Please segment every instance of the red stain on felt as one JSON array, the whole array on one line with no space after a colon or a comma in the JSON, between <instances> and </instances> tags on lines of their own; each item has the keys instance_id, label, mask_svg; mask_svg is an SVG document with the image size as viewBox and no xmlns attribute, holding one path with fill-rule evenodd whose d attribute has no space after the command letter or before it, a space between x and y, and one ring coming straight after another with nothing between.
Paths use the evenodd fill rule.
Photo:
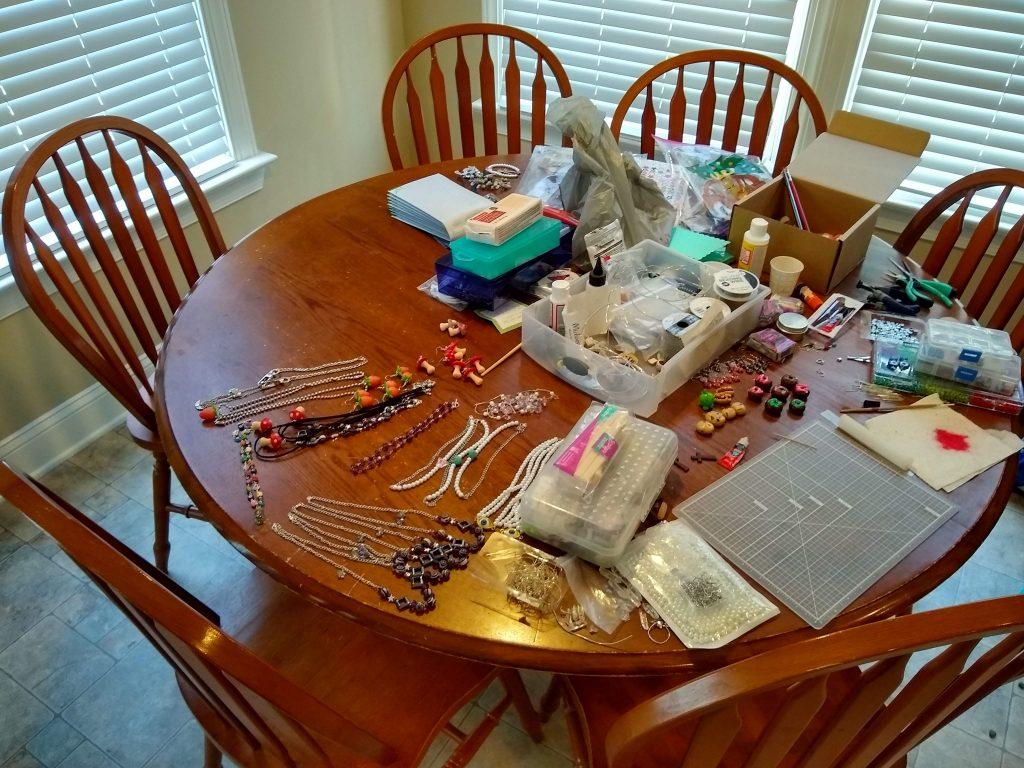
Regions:
<instances>
[{"instance_id":1,"label":"red stain on felt","mask_svg":"<svg viewBox=\"0 0 1024 768\"><path fill-rule=\"evenodd\" d=\"M942 429L935 429L935 438L944 450L959 451L967 451L970 447L966 435L952 432Z\"/></svg>"}]
</instances>

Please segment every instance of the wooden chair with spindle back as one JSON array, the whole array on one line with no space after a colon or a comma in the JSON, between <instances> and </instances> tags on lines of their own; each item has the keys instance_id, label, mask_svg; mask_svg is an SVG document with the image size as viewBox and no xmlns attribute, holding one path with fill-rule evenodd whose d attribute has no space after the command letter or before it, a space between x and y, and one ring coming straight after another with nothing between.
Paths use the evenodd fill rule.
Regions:
<instances>
[{"instance_id":1,"label":"wooden chair with spindle back","mask_svg":"<svg viewBox=\"0 0 1024 768\"><path fill-rule=\"evenodd\" d=\"M984 325L1007 330L1017 351L1024 349L1024 317L1009 327L1024 298L1024 270L1019 270L1008 285L1004 282L1024 241L1024 216L1013 217L1003 210L1014 189L1024 190L1024 169L994 168L973 173L954 182L931 198L911 219L894 244L895 250L909 256L922 237L939 218L956 206L939 228L934 240L921 264L923 271L938 276L952 266L952 271L946 279L960 294L964 294L976 275L982 274L966 304L966 311L972 318L979 319L988 311L1000 287L1007 288ZM971 204L980 191L999 189L995 200L973 228L959 258L954 261L954 251L964 232ZM983 258L997 239L1005 212L1009 225L987 268L981 271Z\"/></svg>"},{"instance_id":2,"label":"wooden chair with spindle back","mask_svg":"<svg viewBox=\"0 0 1024 768\"><path fill-rule=\"evenodd\" d=\"M708 66L696 105L696 126L694 144L705 145L711 144L717 117L718 97L715 77L723 77L726 66L735 77L725 105L721 148L731 152L736 151L748 101L746 95L746 76L752 71L764 71L765 79L751 115L750 135L744 152L762 158L775 110L789 108L781 129L774 167L776 176L789 164L801 127L801 107L805 106L812 121L808 128L816 135L827 130L827 121L823 108L811 87L794 69L771 57L742 50L708 49L679 54L659 63L640 76L623 95L612 118L611 131L618 138L627 115L640 95L645 95L640 120L640 150L650 158L654 158L655 138L658 116L655 106L655 84L663 76L674 72L674 82L664 83L671 89L667 118L667 137L675 142L683 139L688 107L685 85L687 67ZM791 104L778 103L777 98L782 82L792 88Z\"/></svg>"},{"instance_id":3,"label":"wooden chair with spindle back","mask_svg":"<svg viewBox=\"0 0 1024 768\"><path fill-rule=\"evenodd\" d=\"M421 100L414 81L414 61L427 50L430 58L428 80L439 160L499 154L495 66L490 47L491 39L501 38L509 54L504 76L505 93L518 96L507 99L506 116L507 153L516 154L522 151L521 81L517 43L535 58L536 68L530 85L531 113L530 143L535 146L544 144L547 90L546 67L562 97L571 95L571 85L563 67L551 50L536 37L520 29L494 23L471 23L440 29L413 43L394 66L384 91L382 105L382 122L389 155L394 171L405 167L396 134L395 103L399 85L404 79L406 92L405 98L415 152L417 166L431 162ZM446 41L455 41L455 64L454 75L461 154L454 154L449 109L447 84L438 59L439 50ZM466 38L479 39L481 52L478 68L478 84L481 106L482 152L478 151L475 134L473 97L470 70L464 48Z\"/></svg>"},{"instance_id":4,"label":"wooden chair with spindle back","mask_svg":"<svg viewBox=\"0 0 1024 768\"><path fill-rule=\"evenodd\" d=\"M453 768L466 765L511 704L521 713L530 700L514 672L427 651L377 634L316 606L277 584L254 568L254 576L272 597L251 595L260 612L241 620L237 638L227 633L212 610L76 509L0 461L0 495L45 530L114 604L123 612L174 669L183 698L206 733L206 768L221 765L221 752L245 768L352 768L356 766L418 766L432 740L443 732L458 744L446 765ZM499 676L508 691L469 735L450 723L450 718ZM252 584L238 584L240 595ZM529 714L540 729L532 707Z\"/></svg>"},{"instance_id":5,"label":"wooden chair with spindle back","mask_svg":"<svg viewBox=\"0 0 1024 768\"><path fill-rule=\"evenodd\" d=\"M169 512L200 516L195 508L170 503L170 469L159 438L152 402L154 391L142 357L155 367L162 338L175 311L200 278L200 268L185 235L168 180L175 179L199 223L211 259L221 256L227 248L206 198L184 160L162 137L136 122L117 116L99 116L80 120L50 134L25 154L12 172L4 194L2 212L3 242L13 275L28 304L56 338L128 410L128 430L135 441L154 454L153 483L155 526L154 554L158 566L166 571L169 548ZM161 235L149 216L154 213L170 245L170 254L160 245ZM105 173L96 157L105 155L109 172ZM116 257L107 237L116 245Z\"/></svg>"},{"instance_id":6,"label":"wooden chair with spindle back","mask_svg":"<svg viewBox=\"0 0 1024 768\"><path fill-rule=\"evenodd\" d=\"M881 768L905 765L908 751L997 688L1024 675L1024 597L1016 596L893 618L807 640L740 661L680 685L655 678L638 678L618 687L612 697L597 679L576 677L560 679L575 750L583 765L634 768L672 765L693 768ZM919 667L914 653L938 654Z\"/></svg>"}]
</instances>

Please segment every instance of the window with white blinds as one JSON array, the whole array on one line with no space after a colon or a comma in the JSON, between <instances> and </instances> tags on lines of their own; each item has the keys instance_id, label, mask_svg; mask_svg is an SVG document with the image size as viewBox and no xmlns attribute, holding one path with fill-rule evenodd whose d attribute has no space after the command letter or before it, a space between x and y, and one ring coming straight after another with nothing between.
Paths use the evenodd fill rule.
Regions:
<instances>
[{"instance_id":1,"label":"window with white blinds","mask_svg":"<svg viewBox=\"0 0 1024 768\"><path fill-rule=\"evenodd\" d=\"M932 137L917 168L893 198L917 207L933 194L965 174L992 167L1024 167L1024 4L1019 0L973 0L969 2L936 2L929 0L878 0L876 14L861 47L860 68L855 74L847 102L850 110L928 130ZM1024 212L1024 194L1011 202Z\"/></svg>"},{"instance_id":2,"label":"window with white blinds","mask_svg":"<svg viewBox=\"0 0 1024 768\"><path fill-rule=\"evenodd\" d=\"M792 64L798 50L807 3L800 0L691 0L687 2L662 0L498 0L498 19L503 23L526 30L545 42L561 61L571 81L573 93L590 98L610 118L625 91L643 72L672 55L704 48L736 48L765 54ZM654 93L658 114L666 114L673 79L664 77L655 84ZM642 104L637 101L627 118L624 133L638 134ZM688 100L703 88L703 73L687 73L686 87ZM524 75L522 80L524 108L528 104L530 77ZM532 76L534 60L520 57L520 68ZM724 79L718 91L727 93L732 81ZM691 133L693 127L686 125L685 133Z\"/></svg>"},{"instance_id":3,"label":"window with white blinds","mask_svg":"<svg viewBox=\"0 0 1024 768\"><path fill-rule=\"evenodd\" d=\"M156 131L176 149L201 180L233 166L234 158L204 35L203 24L195 0L29 0L0 6L0 189L22 155L48 133L76 120L101 113L129 117ZM141 175L141 162L133 142L121 141L118 147L135 173ZM43 185L58 202L63 202L55 172L42 178ZM47 230L40 211L28 211L28 218L40 233ZM101 163L105 156L99 136L89 147ZM82 167L73 151L66 158L73 173ZM0 272L6 268L6 259L0 251ZM176 180L167 184L173 193Z\"/></svg>"}]
</instances>

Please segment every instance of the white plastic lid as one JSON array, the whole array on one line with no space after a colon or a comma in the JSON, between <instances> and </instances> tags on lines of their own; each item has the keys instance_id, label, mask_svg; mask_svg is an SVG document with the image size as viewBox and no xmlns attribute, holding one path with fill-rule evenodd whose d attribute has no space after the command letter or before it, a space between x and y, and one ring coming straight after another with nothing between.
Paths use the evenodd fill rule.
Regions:
<instances>
[{"instance_id":1,"label":"white plastic lid","mask_svg":"<svg viewBox=\"0 0 1024 768\"><path fill-rule=\"evenodd\" d=\"M762 237L767 235L768 221L762 218L755 218L751 220L750 233L756 237Z\"/></svg>"},{"instance_id":2,"label":"white plastic lid","mask_svg":"<svg viewBox=\"0 0 1024 768\"><path fill-rule=\"evenodd\" d=\"M568 302L570 295L570 288L571 282L567 279L559 279L551 282L551 291L550 300L553 304L564 305Z\"/></svg>"}]
</instances>

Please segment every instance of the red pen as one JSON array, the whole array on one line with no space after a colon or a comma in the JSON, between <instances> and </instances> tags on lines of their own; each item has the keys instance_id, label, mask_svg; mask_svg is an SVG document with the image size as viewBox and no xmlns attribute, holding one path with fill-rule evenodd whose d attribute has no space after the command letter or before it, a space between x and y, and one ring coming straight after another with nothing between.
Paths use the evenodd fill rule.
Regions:
<instances>
[{"instance_id":1,"label":"red pen","mask_svg":"<svg viewBox=\"0 0 1024 768\"><path fill-rule=\"evenodd\" d=\"M749 442L749 438L745 436L738 441L730 451L718 459L718 464L731 471L741 462L745 455Z\"/></svg>"}]
</instances>

